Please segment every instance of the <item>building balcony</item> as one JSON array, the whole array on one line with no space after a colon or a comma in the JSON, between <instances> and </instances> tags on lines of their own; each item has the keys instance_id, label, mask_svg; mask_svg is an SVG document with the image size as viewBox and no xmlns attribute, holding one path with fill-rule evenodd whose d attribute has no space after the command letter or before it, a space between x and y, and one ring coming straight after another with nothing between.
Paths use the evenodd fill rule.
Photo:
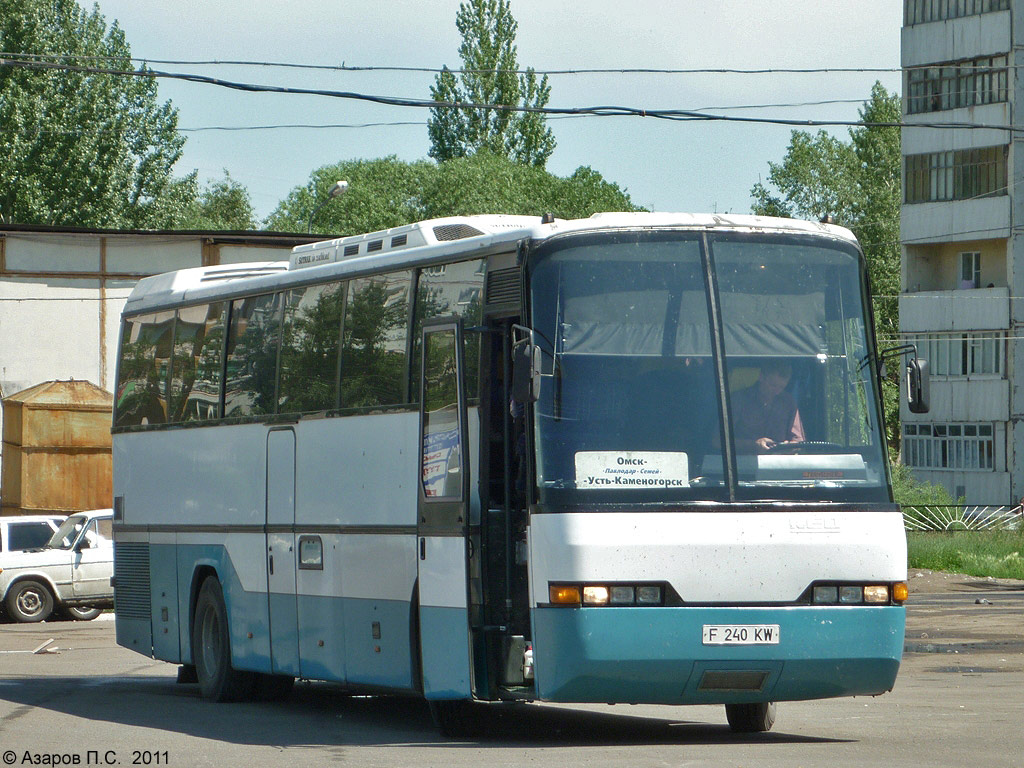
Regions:
<instances>
[{"instance_id":1,"label":"building balcony","mask_svg":"<svg viewBox=\"0 0 1024 768\"><path fill-rule=\"evenodd\" d=\"M902 27L901 62L903 67L926 65L936 62L952 61L991 54L1006 53L1012 49L1011 32L1012 27L1011 10L974 15L941 21Z\"/></svg>"},{"instance_id":2,"label":"building balcony","mask_svg":"<svg viewBox=\"0 0 1024 768\"><path fill-rule=\"evenodd\" d=\"M952 377L934 376L930 382L930 408L928 414L912 414L906 406L906 397L901 397L900 417L904 423L981 422L1004 422L1010 419L1009 380L997 376Z\"/></svg>"},{"instance_id":3,"label":"building balcony","mask_svg":"<svg viewBox=\"0 0 1024 768\"><path fill-rule=\"evenodd\" d=\"M905 333L924 333L964 331L999 330L1008 329L1010 324L1010 293L1008 287L1001 287L903 293L899 298L900 330Z\"/></svg>"},{"instance_id":4,"label":"building balcony","mask_svg":"<svg viewBox=\"0 0 1024 768\"><path fill-rule=\"evenodd\" d=\"M958 201L910 204L901 206L901 239L904 245L918 245L947 242L960 242L1009 237L1011 222L1011 198L1008 194L984 198Z\"/></svg>"}]
</instances>

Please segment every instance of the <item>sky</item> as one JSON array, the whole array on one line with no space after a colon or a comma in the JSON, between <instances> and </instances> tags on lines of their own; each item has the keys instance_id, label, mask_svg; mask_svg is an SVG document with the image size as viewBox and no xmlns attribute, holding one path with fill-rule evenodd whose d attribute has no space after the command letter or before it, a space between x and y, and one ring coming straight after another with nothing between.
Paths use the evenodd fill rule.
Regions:
<instances>
[{"instance_id":1,"label":"sky","mask_svg":"<svg viewBox=\"0 0 1024 768\"><path fill-rule=\"evenodd\" d=\"M549 107L612 105L646 109L712 109L718 114L856 121L858 108L878 79L891 91L900 91L899 50L902 1L890 0L510 0L517 23L518 63L538 70L596 68L694 69L881 68L892 71L806 74L552 74ZM97 0L107 23L119 22L135 57L149 59L280 62L297 64L390 67L459 67L458 0L176 0L160 3L131 0ZM409 161L428 157L427 110L316 96L244 93L210 85L160 79L159 98L175 105L188 139L176 173L198 172L201 183L221 178L225 170L248 189L258 216L264 219L291 190L306 183L315 169L347 159L393 156ZM751 187L769 173L769 162L783 159L793 127L753 124L663 121L636 117L549 119L557 144L546 168L563 177L587 165L627 191L635 204L661 211L749 213ZM200 74L232 81L427 99L435 74L419 72L329 71L262 66L151 64L152 69ZM359 125L381 122L414 124L369 127L289 128L232 131L192 129L275 125ZM827 101L848 103L738 110L725 107ZM845 138L846 127L829 130Z\"/></svg>"}]
</instances>

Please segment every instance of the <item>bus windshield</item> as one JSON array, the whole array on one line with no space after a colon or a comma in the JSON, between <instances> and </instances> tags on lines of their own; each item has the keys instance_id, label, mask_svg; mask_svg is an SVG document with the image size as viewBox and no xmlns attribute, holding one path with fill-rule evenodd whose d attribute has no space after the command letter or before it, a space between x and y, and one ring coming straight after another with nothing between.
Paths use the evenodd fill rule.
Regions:
<instances>
[{"instance_id":1,"label":"bus windshield","mask_svg":"<svg viewBox=\"0 0 1024 768\"><path fill-rule=\"evenodd\" d=\"M873 356L870 352L864 279L859 252L852 244L821 236L664 231L594 234L554 241L532 254L529 271L531 323L543 353L540 397L533 410L536 477L540 505L666 503L701 501L783 501L890 502Z\"/></svg>"}]
</instances>

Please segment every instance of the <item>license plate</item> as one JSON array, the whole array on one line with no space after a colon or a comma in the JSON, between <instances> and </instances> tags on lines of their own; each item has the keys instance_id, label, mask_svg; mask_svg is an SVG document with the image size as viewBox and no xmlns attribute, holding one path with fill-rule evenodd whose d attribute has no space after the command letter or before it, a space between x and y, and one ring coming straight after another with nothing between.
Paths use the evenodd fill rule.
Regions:
<instances>
[{"instance_id":1,"label":"license plate","mask_svg":"<svg viewBox=\"0 0 1024 768\"><path fill-rule=\"evenodd\" d=\"M774 645L780 643L780 626L773 624L767 625L759 624L757 625L703 625L702 639L703 645Z\"/></svg>"}]
</instances>

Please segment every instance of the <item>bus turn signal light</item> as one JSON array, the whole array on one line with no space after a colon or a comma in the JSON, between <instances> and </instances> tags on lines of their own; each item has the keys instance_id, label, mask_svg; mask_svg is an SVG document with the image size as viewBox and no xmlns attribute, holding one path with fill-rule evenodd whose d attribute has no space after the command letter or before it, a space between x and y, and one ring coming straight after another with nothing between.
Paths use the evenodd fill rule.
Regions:
<instances>
[{"instance_id":1,"label":"bus turn signal light","mask_svg":"<svg viewBox=\"0 0 1024 768\"><path fill-rule=\"evenodd\" d=\"M581 601L581 591L579 586L571 585L549 585L549 596L551 604L573 604L578 605Z\"/></svg>"},{"instance_id":2,"label":"bus turn signal light","mask_svg":"<svg viewBox=\"0 0 1024 768\"><path fill-rule=\"evenodd\" d=\"M893 585L892 592L892 598L895 603L903 603L908 599L909 595L908 585L904 582L900 582Z\"/></svg>"}]
</instances>

